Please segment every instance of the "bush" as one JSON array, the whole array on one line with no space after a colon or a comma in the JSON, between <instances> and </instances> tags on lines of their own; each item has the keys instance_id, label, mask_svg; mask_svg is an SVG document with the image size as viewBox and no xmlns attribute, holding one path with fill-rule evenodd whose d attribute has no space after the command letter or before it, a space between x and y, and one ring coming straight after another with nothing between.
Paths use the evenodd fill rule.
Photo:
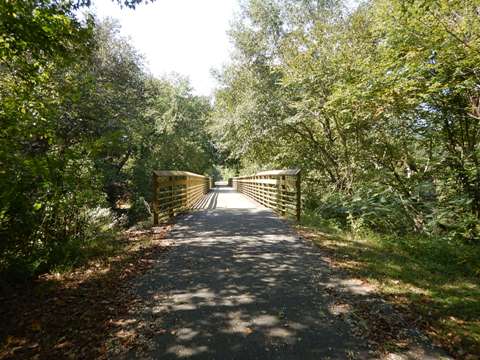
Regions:
<instances>
[{"instance_id":1,"label":"bush","mask_svg":"<svg viewBox=\"0 0 480 360\"><path fill-rule=\"evenodd\" d=\"M78 163L73 162L54 175L46 173L41 177L31 178L24 169L21 180L2 192L4 200L0 213L0 227L3 240L0 245L0 276L18 280L31 277L50 270L60 264L72 264L77 262L78 252L87 244L95 239L103 232L112 230L105 224L114 222L110 213L99 216L94 216L91 209L105 203L104 197L88 163L82 160L83 171L79 171Z\"/></svg>"},{"instance_id":2,"label":"bush","mask_svg":"<svg viewBox=\"0 0 480 360\"><path fill-rule=\"evenodd\" d=\"M133 203L128 213L129 225L133 225L137 222L146 220L153 215L151 211L150 207L148 203L144 198L140 196L140 197L136 198Z\"/></svg>"},{"instance_id":3,"label":"bush","mask_svg":"<svg viewBox=\"0 0 480 360\"><path fill-rule=\"evenodd\" d=\"M306 202L308 207L318 203L315 208L309 209L326 220L334 223L339 227L357 232L361 230L368 229L384 233L391 233L404 234L416 230L417 222L419 222L417 213L414 204L407 203L396 194L387 188L375 187L371 185L359 188L352 194L346 194L338 191L324 192L322 197L318 196L318 200Z\"/></svg>"}]
</instances>

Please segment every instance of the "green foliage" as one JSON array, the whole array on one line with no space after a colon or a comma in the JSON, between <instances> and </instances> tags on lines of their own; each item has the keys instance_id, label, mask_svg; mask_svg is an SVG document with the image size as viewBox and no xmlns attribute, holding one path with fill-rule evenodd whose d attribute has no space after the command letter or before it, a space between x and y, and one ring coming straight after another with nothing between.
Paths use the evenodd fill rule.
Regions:
<instances>
[{"instance_id":1,"label":"green foliage","mask_svg":"<svg viewBox=\"0 0 480 360\"><path fill-rule=\"evenodd\" d=\"M0 183L0 274L18 278L26 277L79 262L118 226L126 222L125 213L129 207L130 223L148 216L143 199L151 200L151 173L153 169L168 168L206 173L213 168L213 147L204 125L211 107L207 99L193 95L187 82L180 79L151 79L144 70L141 57L119 34L118 26L110 21L99 23L89 16L82 22L75 17L75 9L90 5L89 1L60 2L44 0L8 1L0 3ZM131 7L141 1L129 1L120 2ZM101 221L93 214L104 213Z\"/></svg>"},{"instance_id":2,"label":"green foliage","mask_svg":"<svg viewBox=\"0 0 480 360\"><path fill-rule=\"evenodd\" d=\"M231 30L231 36L236 49L231 63L218 75L223 86L217 91L212 130L223 153L232 160L241 159L242 165L252 168L299 166L303 169L304 204L307 210L313 210L347 227L368 228L383 232L436 234L459 240L478 242L480 234L480 106L479 75L476 69L480 59L480 20L477 1L397 1L375 0L363 2L354 9L346 9L340 1L252 1L245 3L242 14Z\"/></svg>"},{"instance_id":3,"label":"green foliage","mask_svg":"<svg viewBox=\"0 0 480 360\"><path fill-rule=\"evenodd\" d=\"M151 181L152 171L160 169L186 170L202 174L211 174L214 170L214 149L206 128L206 124L210 111L210 105L207 98L191 95L191 89L187 81L178 76L172 79L156 79L150 78L146 80L146 107L143 116L143 123L138 136L138 144L130 162L125 170L129 178L132 197L142 209L142 200L151 201ZM143 220L148 216L148 211L137 212L138 207L133 207L131 213L131 222Z\"/></svg>"},{"instance_id":4,"label":"green foliage","mask_svg":"<svg viewBox=\"0 0 480 360\"><path fill-rule=\"evenodd\" d=\"M149 203L142 197L141 196L137 198L136 198L131 205L131 207L129 210L129 221L133 224L139 222L148 218L152 216L152 215Z\"/></svg>"},{"instance_id":5,"label":"green foliage","mask_svg":"<svg viewBox=\"0 0 480 360\"><path fill-rule=\"evenodd\" d=\"M0 6L1 19L0 42L0 91L1 97L0 118L2 123L0 140L1 188L0 230L2 241L0 245L1 252L0 268L5 271L14 266L12 271L29 274L49 267L62 239L66 242L84 237L85 213L90 206L101 202L102 196L94 185L98 180L92 172L94 163L81 155L84 148L77 139L70 138L63 131L64 120L70 115L63 113L62 108L77 92L75 83L70 81L59 82L59 74L69 67L75 67L74 62L86 61L90 55L89 47L92 39L92 23L81 24L72 17L68 7L43 1L39 2L3 2Z\"/></svg>"}]
</instances>

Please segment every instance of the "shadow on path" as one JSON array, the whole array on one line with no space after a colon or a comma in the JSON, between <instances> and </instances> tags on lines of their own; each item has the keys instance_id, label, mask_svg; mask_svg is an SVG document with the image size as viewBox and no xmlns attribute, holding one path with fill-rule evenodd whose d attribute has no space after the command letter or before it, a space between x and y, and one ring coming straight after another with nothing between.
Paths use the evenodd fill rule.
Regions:
<instances>
[{"instance_id":1,"label":"shadow on path","mask_svg":"<svg viewBox=\"0 0 480 360\"><path fill-rule=\"evenodd\" d=\"M169 331L154 338L150 355L157 358L174 359L188 357L211 359L243 358L248 359L289 358L294 359L345 358L354 352L365 355L366 348L350 335L347 325L329 312L328 294L322 291L317 285L328 280L326 269L312 246L298 239L281 220L268 210L248 209L223 209L201 211L182 217L169 236L175 242L169 257L137 282L137 289L147 306L143 314L149 322Z\"/></svg>"},{"instance_id":2,"label":"shadow on path","mask_svg":"<svg viewBox=\"0 0 480 360\"><path fill-rule=\"evenodd\" d=\"M355 335L355 329L343 316L350 308L338 303L328 290L332 287L345 290L359 297L367 296L363 289L334 274L323 260L318 248L294 234L287 224L267 209L256 208L242 199L243 208L229 208L222 194L238 200L229 188L216 190L207 197L203 209L181 216L167 238L173 243L170 253L149 272L136 280L135 287L141 303L127 322L133 324L132 329L138 333L137 345L129 353L129 358L202 359L369 359L378 357L368 347L366 341ZM222 203L226 208L214 208Z\"/></svg>"},{"instance_id":3,"label":"shadow on path","mask_svg":"<svg viewBox=\"0 0 480 360\"><path fill-rule=\"evenodd\" d=\"M197 201L192 207L194 209L214 209L217 207L218 191L211 191Z\"/></svg>"}]
</instances>

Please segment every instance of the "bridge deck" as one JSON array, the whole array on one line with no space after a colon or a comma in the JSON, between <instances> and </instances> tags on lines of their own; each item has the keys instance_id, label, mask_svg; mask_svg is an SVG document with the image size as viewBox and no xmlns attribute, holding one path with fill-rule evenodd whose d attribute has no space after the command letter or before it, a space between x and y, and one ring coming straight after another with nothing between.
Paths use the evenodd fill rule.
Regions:
<instances>
[{"instance_id":1,"label":"bridge deck","mask_svg":"<svg viewBox=\"0 0 480 360\"><path fill-rule=\"evenodd\" d=\"M196 204L195 203L194 209L254 209L262 206L246 196L237 192L233 189L229 187L217 187L207 194Z\"/></svg>"},{"instance_id":2,"label":"bridge deck","mask_svg":"<svg viewBox=\"0 0 480 360\"><path fill-rule=\"evenodd\" d=\"M333 359L362 358L371 358L364 340L355 337L349 324L335 313L336 304L328 289L332 287L353 289L347 280L333 274L316 247L296 235L287 224L268 209L259 207L256 203L228 188L217 188L198 205L198 210L180 217L168 236L173 248L155 266L152 270L137 280L135 290L142 300L142 305L133 317L146 329L155 329L154 336L144 336L145 353L135 352L132 357L172 359L188 358L205 359ZM360 290L356 296L365 296Z\"/></svg>"}]
</instances>

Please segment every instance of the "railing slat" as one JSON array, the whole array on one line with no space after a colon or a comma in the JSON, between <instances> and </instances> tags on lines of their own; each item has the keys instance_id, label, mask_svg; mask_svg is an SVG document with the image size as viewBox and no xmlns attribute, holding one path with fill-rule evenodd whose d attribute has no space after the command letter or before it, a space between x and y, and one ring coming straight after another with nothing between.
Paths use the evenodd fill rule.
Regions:
<instances>
[{"instance_id":1,"label":"railing slat","mask_svg":"<svg viewBox=\"0 0 480 360\"><path fill-rule=\"evenodd\" d=\"M275 170L260 172L256 174L249 176L236 177L232 179L232 186L238 191L250 197L261 204L272 209L282 215L293 215L299 222L301 213L301 181L299 169L290 169L286 170Z\"/></svg>"},{"instance_id":2,"label":"railing slat","mask_svg":"<svg viewBox=\"0 0 480 360\"><path fill-rule=\"evenodd\" d=\"M211 178L201 175L183 171L153 171L153 200L152 204L154 225L158 225L160 219L166 219L179 213L187 210L209 191L213 182Z\"/></svg>"}]
</instances>

